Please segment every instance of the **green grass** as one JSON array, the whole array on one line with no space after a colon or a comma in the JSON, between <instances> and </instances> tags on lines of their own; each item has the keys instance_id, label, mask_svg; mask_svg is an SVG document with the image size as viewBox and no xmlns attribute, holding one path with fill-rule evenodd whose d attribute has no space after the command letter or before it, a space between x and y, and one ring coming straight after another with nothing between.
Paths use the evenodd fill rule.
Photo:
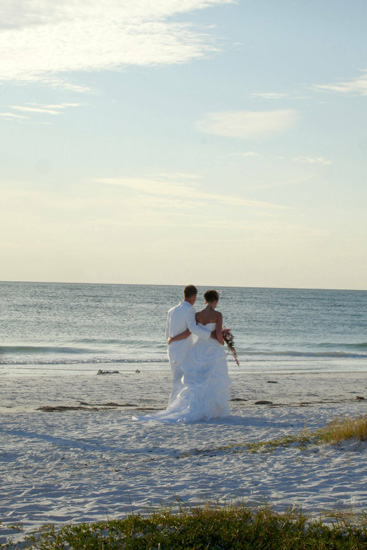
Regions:
<instances>
[{"instance_id":1,"label":"green grass","mask_svg":"<svg viewBox=\"0 0 367 550\"><path fill-rule=\"evenodd\" d=\"M321 441L328 443L332 443L336 444L349 439L354 438L360 441L367 441L367 415L359 415L354 418L349 417L341 418L337 418L331 421L326 427L321 429L317 432Z\"/></svg>"},{"instance_id":2,"label":"green grass","mask_svg":"<svg viewBox=\"0 0 367 550\"><path fill-rule=\"evenodd\" d=\"M21 547L42 550L132 550L225 550L312 550L351 550L367 548L367 518L360 516L357 524L345 516L338 516L333 526L324 525L321 520L312 520L299 513L277 513L269 508L264 508L252 511L244 506L221 508L217 506L205 506L207 507L184 510L174 513L169 510L151 514L148 518L133 514L122 520L113 520L88 524L68 525L58 530L52 525L44 527L26 540ZM7 548L17 548L9 544Z\"/></svg>"},{"instance_id":3,"label":"green grass","mask_svg":"<svg viewBox=\"0 0 367 550\"><path fill-rule=\"evenodd\" d=\"M288 436L266 441L259 441L251 443L235 444L219 447L215 450L232 450L234 451L242 449L252 452L272 451L279 447L285 447L293 444L297 444L301 447L310 444L338 444L351 439L355 439L358 441L367 441L367 415L359 415L354 418L348 417L334 419L325 426L314 432L309 432L306 427L300 434L292 436Z\"/></svg>"}]
</instances>

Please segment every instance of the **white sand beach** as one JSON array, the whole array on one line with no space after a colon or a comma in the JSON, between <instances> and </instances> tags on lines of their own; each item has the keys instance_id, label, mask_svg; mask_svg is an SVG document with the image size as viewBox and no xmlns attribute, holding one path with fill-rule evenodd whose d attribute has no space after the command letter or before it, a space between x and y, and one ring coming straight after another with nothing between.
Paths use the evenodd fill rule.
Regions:
<instances>
[{"instance_id":1,"label":"white sand beach","mask_svg":"<svg viewBox=\"0 0 367 550\"><path fill-rule=\"evenodd\" d=\"M11 532L9 525L21 522L27 532L45 523L81 522L122 517L132 511L145 513L160 505L174 505L178 500L191 505L212 501L223 503L247 502L250 506L267 502L280 510L291 506L300 507L305 513L317 514L337 508L360 510L367 506L366 450L364 444L320 445L301 447L296 444L274 448L271 452L252 453L243 445L300 433L306 425L311 432L338 416L363 414L367 412L367 401L356 397L367 397L367 373L286 374L252 374L232 371L232 417L193 424L168 424L135 421L131 418L145 409L165 408L170 386L169 369L152 372L144 370L100 376L93 374L69 376L1 376L0 393L0 522L0 541L4 542ZM273 404L256 404L257 401L268 401Z\"/></svg>"}]
</instances>

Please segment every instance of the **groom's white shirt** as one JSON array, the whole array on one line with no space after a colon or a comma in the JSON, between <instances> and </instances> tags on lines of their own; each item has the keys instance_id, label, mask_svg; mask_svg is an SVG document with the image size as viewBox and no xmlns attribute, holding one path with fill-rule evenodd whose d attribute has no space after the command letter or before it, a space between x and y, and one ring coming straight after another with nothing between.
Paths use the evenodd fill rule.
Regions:
<instances>
[{"instance_id":1,"label":"groom's white shirt","mask_svg":"<svg viewBox=\"0 0 367 550\"><path fill-rule=\"evenodd\" d=\"M168 356L171 366L173 377L173 382L172 393L170 399L170 403L177 396L182 386L181 379L183 375L181 365L192 348L195 342L193 334L205 340L209 340L211 332L196 324L195 316L196 312L193 306L186 301L183 301L168 311L166 331L166 339L173 337L183 332L188 328L192 334L185 339L173 342L168 346Z\"/></svg>"}]
</instances>

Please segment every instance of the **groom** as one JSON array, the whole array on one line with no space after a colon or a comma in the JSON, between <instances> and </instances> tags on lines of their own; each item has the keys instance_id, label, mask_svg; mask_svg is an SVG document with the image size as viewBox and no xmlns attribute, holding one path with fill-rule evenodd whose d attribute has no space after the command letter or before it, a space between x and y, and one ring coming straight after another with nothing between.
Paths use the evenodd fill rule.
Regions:
<instances>
[{"instance_id":1,"label":"groom","mask_svg":"<svg viewBox=\"0 0 367 550\"><path fill-rule=\"evenodd\" d=\"M209 340L211 333L197 325L195 317L196 312L193 306L196 300L198 289L193 285L187 285L183 291L183 296L184 300L168 311L166 331L166 337L168 345L168 357L170 362L173 378L171 395L169 399L169 404L175 399L183 387L182 378L184 373L181 366L186 357L194 344L194 339L192 335L200 336L202 339ZM192 333L186 338L178 341L170 342L170 338L188 330Z\"/></svg>"}]
</instances>

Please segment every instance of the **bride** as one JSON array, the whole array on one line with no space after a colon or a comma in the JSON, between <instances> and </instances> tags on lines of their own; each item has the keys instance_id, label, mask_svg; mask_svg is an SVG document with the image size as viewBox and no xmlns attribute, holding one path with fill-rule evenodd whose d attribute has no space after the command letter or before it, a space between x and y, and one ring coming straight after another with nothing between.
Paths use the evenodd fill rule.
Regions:
<instances>
[{"instance_id":1,"label":"bride","mask_svg":"<svg viewBox=\"0 0 367 550\"><path fill-rule=\"evenodd\" d=\"M214 290L207 290L204 295L206 307L196 314L196 321L207 331L216 333L216 339L211 338L206 341L200 337L182 364L183 375L183 388L165 410L143 417L146 420L153 420L175 422L192 422L220 417L230 416L229 399L229 390L231 383L228 373L226 354L223 348L224 341L222 333L222 314L216 310L220 295ZM188 328L186 331L170 339L168 343L184 339L190 335Z\"/></svg>"}]
</instances>

